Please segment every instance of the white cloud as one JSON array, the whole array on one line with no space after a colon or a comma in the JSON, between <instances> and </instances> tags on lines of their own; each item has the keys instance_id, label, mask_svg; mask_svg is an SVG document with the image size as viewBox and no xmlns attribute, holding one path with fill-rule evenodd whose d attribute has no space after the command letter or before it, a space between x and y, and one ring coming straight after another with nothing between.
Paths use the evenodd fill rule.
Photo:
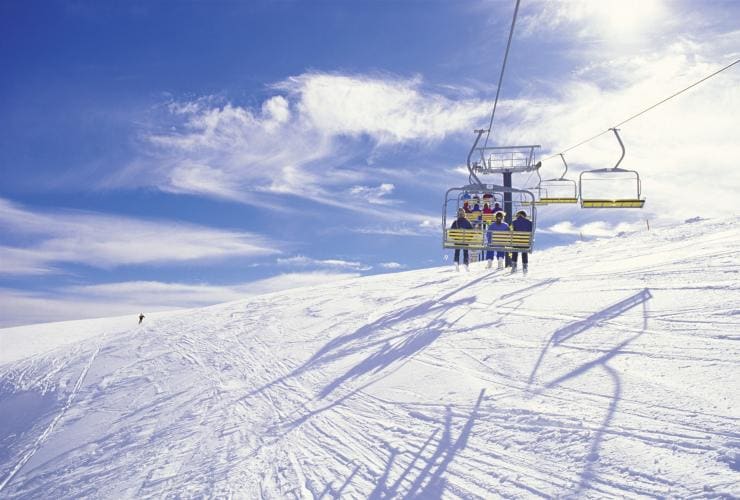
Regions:
<instances>
[{"instance_id":1,"label":"white cloud","mask_svg":"<svg viewBox=\"0 0 740 500\"><path fill-rule=\"evenodd\" d=\"M647 201L642 211L613 210L607 217L635 218L639 216L680 220L710 211L713 216L737 213L736 193L740 187L740 170L736 168L734 159L740 156L740 144L737 140L737 117L740 112L740 64L621 126L620 135L626 147L626 155L620 167L639 171L643 194ZM522 100L511 103L508 121L502 142L530 141L545 145L543 156L550 156L613 126L710 74L726 63L730 54L710 43L705 44L678 42L655 48L653 54L637 58L620 57L599 65L592 65L559 81L554 95L550 99ZM612 132L607 133L566 153L570 177L576 179L580 171L614 166L622 151ZM543 162L541 173L544 178L555 177L562 171L562 161L556 156ZM545 218L556 211L544 206L540 213ZM622 193L637 188L613 185ZM733 36L740 47L740 31ZM710 206L698 200L711 200ZM579 218L591 217L583 213ZM511 109L523 111L518 114Z\"/></svg>"},{"instance_id":2,"label":"white cloud","mask_svg":"<svg viewBox=\"0 0 740 500\"><path fill-rule=\"evenodd\" d=\"M426 143L469 132L471 122L486 115L489 107L485 101L466 98L454 99L426 90L420 78L410 79L314 73L307 73L273 84L272 89L279 94L269 98L256 110L207 98L169 105L171 127L156 127L160 131L147 135L151 158L133 163L126 170L107 179L106 186L153 185L164 191L222 198L261 206L274 202L274 195L289 195L386 219L414 219L422 216L393 208L389 197L395 186L387 181L373 187L378 175L371 165L375 151L408 142ZM347 203L339 198L352 191L366 203Z\"/></svg>"},{"instance_id":3,"label":"white cloud","mask_svg":"<svg viewBox=\"0 0 740 500\"><path fill-rule=\"evenodd\" d=\"M523 37L539 36L548 31L561 31L579 39L588 38L605 39L613 43L626 43L655 31L655 27L663 25L670 21L669 12L665 0L570 0L566 2L549 0L536 0L527 4L519 23L519 32Z\"/></svg>"},{"instance_id":4,"label":"white cloud","mask_svg":"<svg viewBox=\"0 0 740 500\"><path fill-rule=\"evenodd\" d=\"M349 269L359 271L367 271L372 269L372 267L355 261L348 261L337 259L331 259L319 260L300 255L292 257L277 259L277 264L284 266L309 267L317 267L343 269Z\"/></svg>"},{"instance_id":5,"label":"white cloud","mask_svg":"<svg viewBox=\"0 0 740 500\"><path fill-rule=\"evenodd\" d=\"M435 224L427 224L428 220L424 220L417 226L400 225L390 226L362 227L353 227L348 230L359 234L391 236L410 237L428 236L439 229L439 221Z\"/></svg>"},{"instance_id":6,"label":"white cloud","mask_svg":"<svg viewBox=\"0 0 740 500\"><path fill-rule=\"evenodd\" d=\"M625 223L625 222L614 224L604 221L597 221L591 222L578 226L574 225L571 221L564 221L553 225L545 230L557 234L581 235L587 237L611 237L621 232L632 232L641 228L635 223Z\"/></svg>"},{"instance_id":7,"label":"white cloud","mask_svg":"<svg viewBox=\"0 0 740 500\"><path fill-rule=\"evenodd\" d=\"M397 201L391 200L385 197L392 193L395 187L392 183L383 183L376 187L362 186L353 186L350 190L350 199L357 200L361 200L366 203L382 205L398 203Z\"/></svg>"},{"instance_id":8,"label":"white cloud","mask_svg":"<svg viewBox=\"0 0 740 500\"><path fill-rule=\"evenodd\" d=\"M75 263L102 268L109 268L125 265L167 263L207 259L218 259L280 253L269 240L252 233L223 230L165 220L149 220L79 211L57 211L53 214L25 209L6 200L0 199L0 227L17 237L24 236L24 247L0 246L0 274L38 274L55 272L54 263Z\"/></svg>"},{"instance_id":9,"label":"white cloud","mask_svg":"<svg viewBox=\"0 0 740 500\"><path fill-rule=\"evenodd\" d=\"M315 286L353 278L360 277L360 273L348 272L317 272L291 273L287 273L250 283L246 288L250 293L259 294L270 293L294 288Z\"/></svg>"},{"instance_id":10,"label":"white cloud","mask_svg":"<svg viewBox=\"0 0 740 500\"><path fill-rule=\"evenodd\" d=\"M381 268L393 270L397 270L406 268L407 266L404 265L396 262L387 262L379 264Z\"/></svg>"},{"instance_id":11,"label":"white cloud","mask_svg":"<svg viewBox=\"0 0 740 500\"><path fill-rule=\"evenodd\" d=\"M439 140L452 133L466 131L470 128L471 118L484 116L488 111L481 101L468 99L453 101L441 95L422 92L420 79L406 80L400 79L308 73L274 85L276 89L286 90L298 98L298 108L303 118L317 129L329 135L368 135L383 145L414 140Z\"/></svg>"},{"instance_id":12,"label":"white cloud","mask_svg":"<svg viewBox=\"0 0 740 500\"><path fill-rule=\"evenodd\" d=\"M206 306L299 287L314 286L357 277L359 273L349 272L308 272L304 273L288 273L265 279L241 284L225 285L171 283L143 281L109 283L94 285L64 287L47 292L34 292L0 288L0 327L5 327L35 323L87 318L106 317L130 314L135 317L140 311L149 312Z\"/></svg>"}]
</instances>

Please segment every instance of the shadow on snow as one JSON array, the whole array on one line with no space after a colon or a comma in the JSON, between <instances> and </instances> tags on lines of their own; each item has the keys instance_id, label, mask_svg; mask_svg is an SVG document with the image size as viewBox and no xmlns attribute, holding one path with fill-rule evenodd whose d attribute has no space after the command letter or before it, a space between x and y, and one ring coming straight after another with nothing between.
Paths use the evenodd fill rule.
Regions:
<instances>
[{"instance_id":1,"label":"shadow on snow","mask_svg":"<svg viewBox=\"0 0 740 500\"><path fill-rule=\"evenodd\" d=\"M542 361L550 346L557 346L569 339L603 323L617 317L638 306L643 306L643 319L642 328L639 332L620 343L596 359L586 362L567 373L547 383L534 393L540 393L558 386L566 381L585 374L591 370L600 367L604 369L613 382L613 390L606 414L597 432L591 441L584 468L581 472L577 487L573 494L577 496L589 488L591 482L596 476L595 467L599 459L599 453L604 436L615 414L618 403L621 398L622 386L618 372L613 368L607 365L608 361L620 353L622 349L646 332L648 320L647 303L652 297L650 290L646 288L639 292L609 307L591 315L587 318L573 323L555 331L545 345L530 375L527 388L531 386Z\"/></svg>"}]
</instances>

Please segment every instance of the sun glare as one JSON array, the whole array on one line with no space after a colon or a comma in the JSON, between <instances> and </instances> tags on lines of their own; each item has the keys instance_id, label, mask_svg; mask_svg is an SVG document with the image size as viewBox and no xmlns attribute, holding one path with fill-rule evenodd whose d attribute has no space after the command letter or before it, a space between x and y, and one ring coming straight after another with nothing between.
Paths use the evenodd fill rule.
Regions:
<instances>
[{"instance_id":1,"label":"sun glare","mask_svg":"<svg viewBox=\"0 0 740 500\"><path fill-rule=\"evenodd\" d=\"M588 2L588 9L592 11L599 30L605 37L618 41L628 41L632 38L645 35L659 23L664 14L665 6L660 0L602 0Z\"/></svg>"}]
</instances>

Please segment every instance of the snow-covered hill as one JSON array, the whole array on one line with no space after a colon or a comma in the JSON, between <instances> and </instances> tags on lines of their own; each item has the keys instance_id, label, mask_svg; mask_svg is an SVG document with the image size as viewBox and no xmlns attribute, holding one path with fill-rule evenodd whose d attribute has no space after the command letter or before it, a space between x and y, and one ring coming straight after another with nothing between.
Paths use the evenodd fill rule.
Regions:
<instances>
[{"instance_id":1,"label":"snow-covered hill","mask_svg":"<svg viewBox=\"0 0 740 500\"><path fill-rule=\"evenodd\" d=\"M297 289L201 309L158 314L136 326L136 317L50 324L0 330L0 496L8 498L60 498L235 497L242 498L539 497L740 496L740 289L740 218L721 221L703 221L533 253L528 277L485 271L480 263L458 274L448 267L360 278L312 288Z\"/></svg>"}]
</instances>

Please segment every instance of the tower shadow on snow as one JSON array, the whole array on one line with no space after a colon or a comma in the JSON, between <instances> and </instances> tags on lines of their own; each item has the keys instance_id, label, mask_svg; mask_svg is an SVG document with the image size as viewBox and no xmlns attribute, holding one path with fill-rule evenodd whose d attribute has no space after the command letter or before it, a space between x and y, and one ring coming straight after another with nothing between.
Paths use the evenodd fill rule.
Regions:
<instances>
[{"instance_id":1,"label":"tower shadow on snow","mask_svg":"<svg viewBox=\"0 0 740 500\"><path fill-rule=\"evenodd\" d=\"M643 306L642 319L642 329L634 335L621 342L605 353L597 358L582 364L569 372L546 383L543 388L534 392L538 394L556 387L569 380L585 374L595 368L603 368L611 379L613 383L613 390L607 411L599 428L590 443L589 452L586 456L584 467L579 476L578 484L572 495L578 497L584 492L589 489L591 481L598 475L595 470L598 463L600 450L604 436L615 415L622 392L622 383L617 371L606 363L616 356L628 345L647 331L648 321L647 303L652 297L650 290L646 288L639 292L603 310L593 314L584 320L578 321L557 330L552 335L543 349L529 378L528 389L532 384L536 373L550 345L556 346L606 321L613 319L638 306Z\"/></svg>"}]
</instances>

